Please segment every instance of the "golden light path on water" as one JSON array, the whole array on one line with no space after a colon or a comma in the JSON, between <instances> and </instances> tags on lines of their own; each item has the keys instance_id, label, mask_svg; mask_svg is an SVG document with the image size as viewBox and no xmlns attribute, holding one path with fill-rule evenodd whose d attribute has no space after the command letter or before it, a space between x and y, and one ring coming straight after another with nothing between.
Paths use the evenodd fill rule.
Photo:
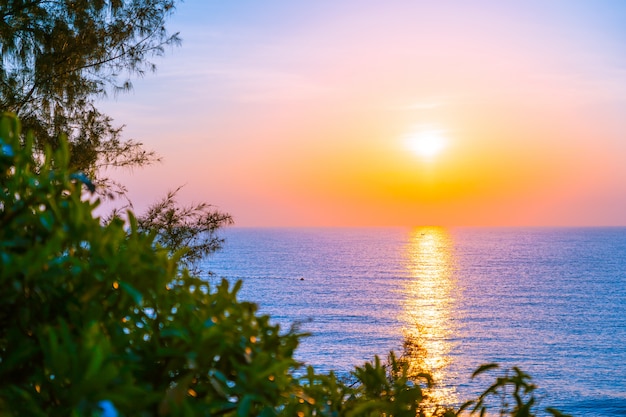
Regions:
<instances>
[{"instance_id":1,"label":"golden light path on water","mask_svg":"<svg viewBox=\"0 0 626 417\"><path fill-rule=\"evenodd\" d=\"M436 384L430 396L433 404L452 404L458 401L454 387L449 384L451 377L448 370L451 363L450 353L453 347L452 340L455 334L455 329L452 312L459 291L454 272L455 264L451 237L444 228L434 227L420 227L412 230L405 252L407 269L411 278L402 289L405 294L402 318L404 324L403 335L405 340L404 353L409 360L411 373L428 372L433 376Z\"/></svg>"}]
</instances>

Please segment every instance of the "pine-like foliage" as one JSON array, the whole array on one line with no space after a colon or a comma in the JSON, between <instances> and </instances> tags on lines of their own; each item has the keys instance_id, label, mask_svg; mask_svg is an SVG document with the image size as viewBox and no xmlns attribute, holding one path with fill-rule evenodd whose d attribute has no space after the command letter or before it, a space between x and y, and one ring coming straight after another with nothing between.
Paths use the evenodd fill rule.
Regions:
<instances>
[{"instance_id":1,"label":"pine-like foliage","mask_svg":"<svg viewBox=\"0 0 626 417\"><path fill-rule=\"evenodd\" d=\"M166 19L174 10L174 0L0 0L0 110L12 112L20 117L25 132L31 131L37 139L35 146L41 150L47 145L58 146L57 138L62 134L68 137L72 167L87 173L93 178L100 168L111 166L140 166L157 159L154 153L145 150L139 142L121 138L121 127L115 127L110 117L99 111L95 104L96 99L113 92L126 91L132 87L130 77L140 75L155 68L150 59L163 53L166 46L180 43L177 34L168 34L164 24Z\"/></svg>"}]
</instances>

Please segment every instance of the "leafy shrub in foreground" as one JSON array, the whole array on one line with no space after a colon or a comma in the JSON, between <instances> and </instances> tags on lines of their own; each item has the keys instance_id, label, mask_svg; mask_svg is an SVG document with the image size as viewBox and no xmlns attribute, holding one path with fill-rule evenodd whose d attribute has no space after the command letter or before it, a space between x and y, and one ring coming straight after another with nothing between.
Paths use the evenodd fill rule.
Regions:
<instances>
[{"instance_id":1,"label":"leafy shrub in foreground","mask_svg":"<svg viewBox=\"0 0 626 417\"><path fill-rule=\"evenodd\" d=\"M68 152L65 143L55 153L48 150L39 161L33 155L31 138L20 144L19 120L5 115L0 122L0 280L3 290L0 294L0 414L42 416L91 415L100 411L99 405L113 404L122 415L214 415L234 413L241 415L266 415L283 403L294 381L290 371L296 364L291 357L299 339L295 333L279 334L279 327L269 323L269 317L257 315L255 304L237 301L238 284L231 288L226 281L215 288L179 269L176 255L171 257L166 249L154 249L154 235L140 233L131 214L129 231L119 220L104 226L91 213L96 205L81 199L81 188L88 180L67 170Z\"/></svg>"},{"instance_id":2,"label":"leafy shrub in foreground","mask_svg":"<svg viewBox=\"0 0 626 417\"><path fill-rule=\"evenodd\" d=\"M527 380L524 374L498 379L479 399L456 410L431 407L425 400L432 381L426 373L410 378L407 363L391 354L386 366L378 359L354 369L355 384L342 382L332 373L320 376L309 367L301 378L294 375L298 365L292 357L300 336L294 330L284 333L266 316L257 314L257 305L236 300L240 282L231 287L225 280L214 289L179 266L181 250L172 255L168 248L160 248L153 235L140 232L135 218L129 213L129 230L117 219L104 226L91 214L96 204L81 199L83 186L92 187L86 176L68 171L69 152L63 139L58 150L34 157L30 136L21 144L19 120L7 114L0 119L0 286L0 416L335 416L456 416L474 407L470 413L486 413L486 397L513 385L515 401ZM512 416L532 416L533 392L526 390L514 407L501 411Z\"/></svg>"}]
</instances>

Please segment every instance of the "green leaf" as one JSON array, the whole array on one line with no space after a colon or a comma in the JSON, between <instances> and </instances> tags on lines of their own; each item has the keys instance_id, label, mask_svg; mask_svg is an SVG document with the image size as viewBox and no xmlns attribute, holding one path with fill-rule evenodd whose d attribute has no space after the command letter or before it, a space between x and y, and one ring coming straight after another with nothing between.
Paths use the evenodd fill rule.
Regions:
<instances>
[{"instance_id":1,"label":"green leaf","mask_svg":"<svg viewBox=\"0 0 626 417\"><path fill-rule=\"evenodd\" d=\"M241 401L237 409L237 416L240 417L249 417L251 408L254 397L250 395L245 395Z\"/></svg>"},{"instance_id":2,"label":"green leaf","mask_svg":"<svg viewBox=\"0 0 626 417\"><path fill-rule=\"evenodd\" d=\"M380 415L383 415L382 411L386 410L386 403L382 401L371 400L371 401L364 402L359 404L352 410L345 415L348 417L360 417L365 416L374 411L380 412Z\"/></svg>"},{"instance_id":3,"label":"green leaf","mask_svg":"<svg viewBox=\"0 0 626 417\"><path fill-rule=\"evenodd\" d=\"M178 338L183 340L186 342L191 342L188 331L184 329L176 328L166 328L162 330L161 329L160 335L161 337L166 338Z\"/></svg>"},{"instance_id":4,"label":"green leaf","mask_svg":"<svg viewBox=\"0 0 626 417\"><path fill-rule=\"evenodd\" d=\"M45 229L49 231L53 230L54 223L54 219L52 215L51 214L47 212L42 212L44 213L40 213L39 218L40 222Z\"/></svg>"},{"instance_id":5,"label":"green leaf","mask_svg":"<svg viewBox=\"0 0 626 417\"><path fill-rule=\"evenodd\" d=\"M484 364L479 367L472 375L472 379L479 375L485 372L499 367L499 365L495 363L490 363L488 364Z\"/></svg>"},{"instance_id":6,"label":"green leaf","mask_svg":"<svg viewBox=\"0 0 626 417\"><path fill-rule=\"evenodd\" d=\"M119 285L133 300L137 305L141 305L142 304L143 296L141 292L140 292L130 284L127 282L121 281L120 280Z\"/></svg>"},{"instance_id":7,"label":"green leaf","mask_svg":"<svg viewBox=\"0 0 626 417\"><path fill-rule=\"evenodd\" d=\"M85 380L89 380L98 374L104 360L104 354L102 348L97 344L92 347L91 355L90 360L84 375Z\"/></svg>"},{"instance_id":8,"label":"green leaf","mask_svg":"<svg viewBox=\"0 0 626 417\"><path fill-rule=\"evenodd\" d=\"M547 410L545 411L549 412L552 416L557 417L574 417L571 415L562 413L562 412L557 409L550 407L549 407L545 409Z\"/></svg>"},{"instance_id":9,"label":"green leaf","mask_svg":"<svg viewBox=\"0 0 626 417\"><path fill-rule=\"evenodd\" d=\"M72 179L77 180L86 186L88 190L92 193L94 193L96 189L96 187L90 179L84 174L80 172L77 172L70 175L71 180Z\"/></svg>"}]
</instances>

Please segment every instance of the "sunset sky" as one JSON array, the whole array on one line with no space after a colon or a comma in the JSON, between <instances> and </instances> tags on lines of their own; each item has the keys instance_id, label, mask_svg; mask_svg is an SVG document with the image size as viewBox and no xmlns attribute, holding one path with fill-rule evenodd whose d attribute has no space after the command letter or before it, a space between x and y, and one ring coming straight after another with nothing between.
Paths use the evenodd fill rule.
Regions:
<instances>
[{"instance_id":1,"label":"sunset sky","mask_svg":"<svg viewBox=\"0 0 626 417\"><path fill-rule=\"evenodd\" d=\"M188 0L180 4L167 28L183 37L183 44L156 60L158 72L134 81L134 92L103 102L101 107L125 128L126 136L140 140L163 156L164 163L115 175L127 185L137 212L181 184L180 203L207 201L232 214L237 226L550 226L626 225L626 1L411 1L407 0L225 1Z\"/></svg>"}]
</instances>

